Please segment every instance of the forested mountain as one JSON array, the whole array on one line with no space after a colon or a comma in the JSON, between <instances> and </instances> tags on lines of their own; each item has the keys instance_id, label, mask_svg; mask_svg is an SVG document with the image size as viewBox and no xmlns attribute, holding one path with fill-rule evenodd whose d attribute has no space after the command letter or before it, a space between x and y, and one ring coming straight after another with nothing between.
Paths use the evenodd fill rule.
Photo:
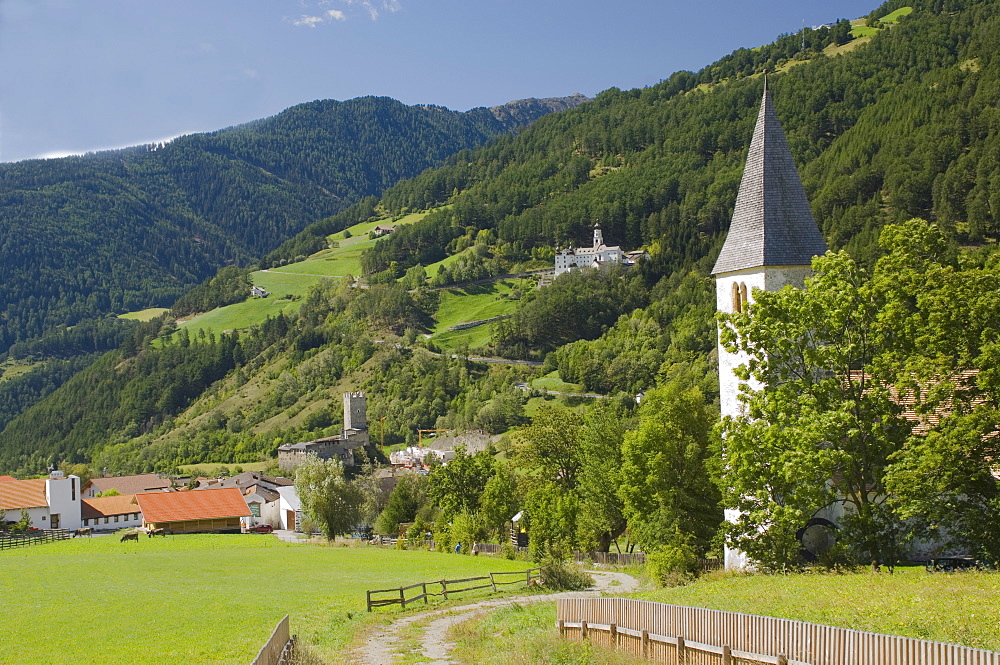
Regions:
<instances>
[{"instance_id":1,"label":"forested mountain","mask_svg":"<svg viewBox=\"0 0 1000 665\"><path fill-rule=\"evenodd\" d=\"M413 176L459 150L476 147L492 137L519 128L552 111L574 106L586 98L578 96L548 100L525 100L489 109L479 108L462 113L435 106L408 106L388 98L366 97L343 102L327 100L298 105L275 116L215 132L184 136L164 144L148 145L81 156L0 164L0 349L2 355L11 345L84 320L152 306L170 306L184 291L229 263L244 263L267 252L311 222L338 212L364 197L376 195L401 179Z\"/></svg>"},{"instance_id":2,"label":"forested mountain","mask_svg":"<svg viewBox=\"0 0 1000 665\"><path fill-rule=\"evenodd\" d=\"M937 222L952 239L988 254L1000 234L1000 60L997 56L1000 1L994 0L890 0L872 13L872 22L907 3L914 12L867 41L851 43L842 23L801 35L787 36L757 50L742 49L697 72L678 72L656 86L631 91L607 90L591 103L537 120L529 129L448 158L447 163L314 223L263 259L270 266L322 249L329 233L364 219L439 206L422 220L398 229L361 257L373 287L365 290L325 283L306 301L298 318L279 317L234 339L186 339L164 344L169 322L137 327L130 341L16 419L0 435L0 470L35 469L48 459L96 460L118 469L164 469L196 459L248 459L271 453L279 442L322 434L339 422L335 410L338 389L369 389L371 422L384 417L388 440L400 441L419 427L478 425L496 432L523 420L522 398L511 392L512 373L434 355L413 340L437 307L437 296L394 281L407 270L464 250L481 269L497 273L543 260L553 245L586 244L593 223L600 220L607 243L649 248L650 258L638 271L557 279L553 286L524 295L513 318L496 327L491 351L509 356L545 358L547 367L590 389L627 396L683 373L699 375L704 394L713 393L711 354L715 346L714 287L708 273L728 226L762 89L761 67L774 71L767 81L819 224L829 242L870 263L879 251L873 239L884 224L919 216Z\"/></svg>"}]
</instances>

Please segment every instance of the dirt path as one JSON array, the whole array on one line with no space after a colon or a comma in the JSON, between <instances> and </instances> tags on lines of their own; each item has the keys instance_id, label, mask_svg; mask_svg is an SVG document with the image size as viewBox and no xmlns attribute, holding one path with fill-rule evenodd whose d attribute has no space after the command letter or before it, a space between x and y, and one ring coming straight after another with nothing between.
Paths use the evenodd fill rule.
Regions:
<instances>
[{"instance_id":1,"label":"dirt path","mask_svg":"<svg viewBox=\"0 0 1000 665\"><path fill-rule=\"evenodd\" d=\"M363 645L352 652L349 662L359 665L392 665L401 656L398 652L403 640L402 634L412 627L422 630L420 651L423 656L430 659L432 665L451 665L450 654L455 645L448 638L448 630L455 625L498 608L515 604L550 602L563 598L598 597L603 592L627 593L638 588L638 581L633 577L624 573L601 571L589 571L594 578L596 584L588 590L544 595L526 595L489 599L466 605L439 609L399 618L388 626L375 632L366 639Z\"/></svg>"}]
</instances>

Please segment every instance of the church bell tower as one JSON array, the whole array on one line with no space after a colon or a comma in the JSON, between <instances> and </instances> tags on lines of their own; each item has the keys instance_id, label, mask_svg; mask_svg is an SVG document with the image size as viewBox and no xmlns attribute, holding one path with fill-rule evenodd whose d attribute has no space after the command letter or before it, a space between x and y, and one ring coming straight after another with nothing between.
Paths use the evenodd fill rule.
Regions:
<instances>
[{"instance_id":1,"label":"church bell tower","mask_svg":"<svg viewBox=\"0 0 1000 665\"><path fill-rule=\"evenodd\" d=\"M712 272L717 280L717 311L729 313L741 311L753 302L753 290L777 291L787 285L802 287L811 270L812 257L825 253L827 246L816 224L783 131L774 110L765 75L765 88L743 175L729 232ZM728 352L719 342L718 346L721 412L723 416L740 416L744 408L739 399L741 381L733 371L747 360L742 355ZM748 564L743 553L726 549L726 568L743 568ZM735 511L726 510L726 519L736 519Z\"/></svg>"}]
</instances>

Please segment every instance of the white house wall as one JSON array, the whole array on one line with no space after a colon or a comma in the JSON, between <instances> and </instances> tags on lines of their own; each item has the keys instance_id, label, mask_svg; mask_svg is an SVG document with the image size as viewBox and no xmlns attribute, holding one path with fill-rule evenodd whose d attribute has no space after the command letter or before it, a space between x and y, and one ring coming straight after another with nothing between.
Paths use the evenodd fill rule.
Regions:
<instances>
[{"instance_id":1,"label":"white house wall","mask_svg":"<svg viewBox=\"0 0 1000 665\"><path fill-rule=\"evenodd\" d=\"M49 516L59 514L59 528L74 530L81 527L81 483L79 477L73 475L63 478L46 478L46 497L49 505L48 510ZM43 528L51 528L51 517L47 521L49 525Z\"/></svg>"}]
</instances>

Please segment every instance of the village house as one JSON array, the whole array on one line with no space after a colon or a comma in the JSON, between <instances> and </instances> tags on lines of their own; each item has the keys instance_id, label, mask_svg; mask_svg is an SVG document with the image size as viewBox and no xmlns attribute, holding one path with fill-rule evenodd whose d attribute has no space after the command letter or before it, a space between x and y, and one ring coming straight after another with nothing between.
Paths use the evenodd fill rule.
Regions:
<instances>
[{"instance_id":1,"label":"village house","mask_svg":"<svg viewBox=\"0 0 1000 665\"><path fill-rule=\"evenodd\" d=\"M53 471L48 478L27 480L11 480L0 482L0 510L5 511L4 521L11 523L20 520L22 510L26 511L33 527L41 529L69 529L74 530L81 527L81 495L80 478L74 475L67 476L61 471Z\"/></svg>"},{"instance_id":2,"label":"village house","mask_svg":"<svg viewBox=\"0 0 1000 665\"><path fill-rule=\"evenodd\" d=\"M81 511L82 527L88 527L96 531L113 531L124 528L138 527L142 525L142 515L134 494L125 494L105 497L85 498L81 500Z\"/></svg>"},{"instance_id":3,"label":"village house","mask_svg":"<svg viewBox=\"0 0 1000 665\"><path fill-rule=\"evenodd\" d=\"M271 293L260 286L254 285L251 289L251 297L260 298L264 298L268 297Z\"/></svg>"},{"instance_id":4,"label":"village house","mask_svg":"<svg viewBox=\"0 0 1000 665\"><path fill-rule=\"evenodd\" d=\"M313 454L324 460L339 458L345 467L354 466L354 449L369 445L369 435L366 416L366 397L364 392L350 392L343 395L344 411L344 424L340 435L280 446L277 451L279 468L283 470L292 470L304 461L307 455Z\"/></svg>"},{"instance_id":5,"label":"village house","mask_svg":"<svg viewBox=\"0 0 1000 665\"><path fill-rule=\"evenodd\" d=\"M130 495L153 492L171 491L172 483L170 479L161 477L156 474L140 474L136 475L94 478L85 482L82 491L83 498L95 498L99 494L113 490L122 495Z\"/></svg>"}]
</instances>

